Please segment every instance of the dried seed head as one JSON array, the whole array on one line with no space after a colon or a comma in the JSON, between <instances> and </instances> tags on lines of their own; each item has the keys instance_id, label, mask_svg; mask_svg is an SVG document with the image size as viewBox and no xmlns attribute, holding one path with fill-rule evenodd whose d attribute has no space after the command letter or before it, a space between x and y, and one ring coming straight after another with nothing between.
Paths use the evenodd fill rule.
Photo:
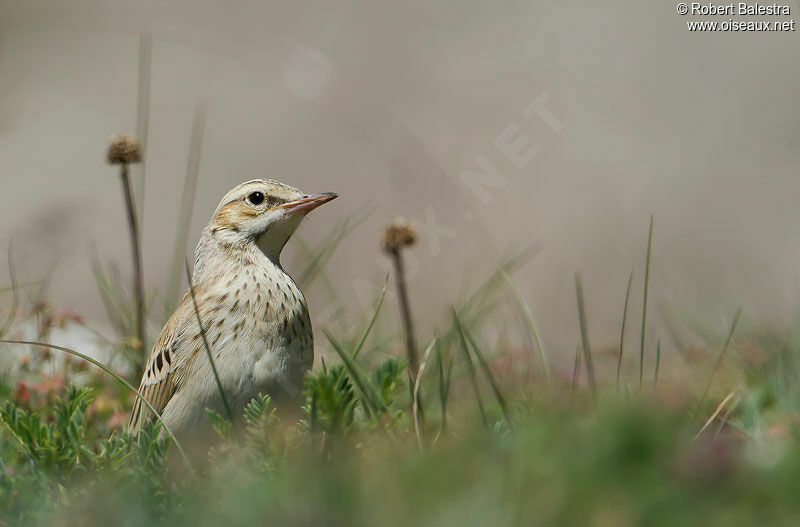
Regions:
<instances>
[{"instance_id":1,"label":"dried seed head","mask_svg":"<svg viewBox=\"0 0 800 527\"><path fill-rule=\"evenodd\" d=\"M383 250L389 253L397 252L404 247L413 245L417 239L417 232L414 226L401 218L397 218L391 222L382 230L380 242Z\"/></svg>"},{"instance_id":2,"label":"dried seed head","mask_svg":"<svg viewBox=\"0 0 800 527\"><path fill-rule=\"evenodd\" d=\"M111 164L131 164L141 162L141 154L139 141L130 135L121 134L112 138L107 154L107 161Z\"/></svg>"}]
</instances>

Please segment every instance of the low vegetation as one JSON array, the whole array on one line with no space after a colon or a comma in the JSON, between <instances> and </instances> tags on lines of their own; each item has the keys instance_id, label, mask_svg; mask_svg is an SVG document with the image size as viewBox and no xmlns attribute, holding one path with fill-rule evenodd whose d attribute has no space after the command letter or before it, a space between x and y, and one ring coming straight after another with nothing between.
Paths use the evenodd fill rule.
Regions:
<instances>
[{"instance_id":1,"label":"low vegetation","mask_svg":"<svg viewBox=\"0 0 800 527\"><path fill-rule=\"evenodd\" d=\"M457 306L420 355L417 379L409 377L402 331L375 333L385 300L382 294L359 328L336 335L320 327L317 339L326 338L338 360L321 360L305 382L305 403L300 419L278 415L265 396L252 402L240 422L209 412L210 436L183 443L184 459L157 422L134 438L123 427L134 395L117 378L64 350L38 346L2 344L9 361L0 389L0 516L4 524L121 525L315 524L558 525L791 524L800 512L800 446L798 442L798 333L736 328L738 317L716 331L675 310L663 310L674 326L688 328L707 345L683 349L669 358L703 374L689 380L658 355L653 371L638 390L639 365L635 351L627 354L617 383L618 351L592 353L584 325L572 375L550 366L531 312L511 284L511 275L532 255L520 252ZM42 302L6 325L4 339L19 338L26 327L37 327L37 341L48 341L53 328L84 324L77 315L56 312ZM481 342L487 325L496 323L502 306L513 306L523 317L532 349L518 349L507 338L490 347ZM113 372L131 370L133 350L124 332L137 327L131 310L112 316L122 333L112 353ZM126 305L124 291L108 274L98 277L111 309ZM335 240L316 249L304 244L311 265L323 264L335 248ZM301 276L325 278L323 268L305 268ZM341 234L356 225L352 220L334 228ZM578 304L585 319L579 286Z\"/></svg>"}]
</instances>

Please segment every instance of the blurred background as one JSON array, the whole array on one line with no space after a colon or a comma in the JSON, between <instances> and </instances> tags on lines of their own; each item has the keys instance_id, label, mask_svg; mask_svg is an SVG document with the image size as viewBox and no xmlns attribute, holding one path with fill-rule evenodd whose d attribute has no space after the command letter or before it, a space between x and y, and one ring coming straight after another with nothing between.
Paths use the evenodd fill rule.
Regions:
<instances>
[{"instance_id":1,"label":"blurred background","mask_svg":"<svg viewBox=\"0 0 800 527\"><path fill-rule=\"evenodd\" d=\"M676 305L702 317L724 334L736 304L752 319L780 326L792 319L798 291L800 118L797 33L689 33L673 2L645 3L627 0L610 3L433 1L283 2L0 0L0 248L12 247L19 282L39 281L56 261L46 297L56 306L77 312L101 331L108 323L92 274L92 255L117 263L126 277L130 272L129 243L118 173L103 157L112 134L137 131L141 50L150 53L146 163L133 169L134 186L143 205L142 229L146 288L153 298L167 290L196 109L206 109L197 185L186 250L190 253L223 192L252 178L275 178L310 192L335 191L342 197L311 215L301 228L301 237L320 242L336 221L369 208L374 211L340 245L326 269L346 303L368 310L371 291L381 287L389 265L378 246L378 230L388 219L401 214L419 226L421 241L409 256L411 299L421 332L438 325L463 288L490 273L508 252L535 245L538 255L515 276L515 284L531 306L548 348L571 356L578 338L573 273L584 276L591 332L597 345L615 345L630 268L635 291L641 290L650 214L655 215L651 293L654 325L659 323L659 306ZM326 298L317 286L306 292L316 325L325 324ZM290 273L300 267L296 245L289 244L286 262ZM632 294L631 313L641 310L641 293ZM0 264L0 282L9 283L6 263ZM652 346L659 329L647 333Z\"/></svg>"}]
</instances>

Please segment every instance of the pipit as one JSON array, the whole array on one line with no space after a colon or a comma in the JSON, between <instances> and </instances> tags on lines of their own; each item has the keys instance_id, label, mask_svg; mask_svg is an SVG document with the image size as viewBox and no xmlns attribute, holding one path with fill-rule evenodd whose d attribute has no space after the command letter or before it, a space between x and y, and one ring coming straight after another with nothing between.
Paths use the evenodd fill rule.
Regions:
<instances>
[{"instance_id":1,"label":"pipit","mask_svg":"<svg viewBox=\"0 0 800 527\"><path fill-rule=\"evenodd\" d=\"M300 394L304 375L313 363L313 334L305 298L297 285L280 264L280 252L307 213L338 196L332 193L309 195L275 180L252 180L230 190L221 200L197 245L192 279L195 301L189 290L156 339L138 390L161 415L166 425L177 435L206 421L206 407L225 415L226 403L236 417L259 392L271 396L274 401L291 400ZM153 415L138 397L132 411L129 427L135 433ZM204 341L208 344L222 389L221 394Z\"/></svg>"}]
</instances>

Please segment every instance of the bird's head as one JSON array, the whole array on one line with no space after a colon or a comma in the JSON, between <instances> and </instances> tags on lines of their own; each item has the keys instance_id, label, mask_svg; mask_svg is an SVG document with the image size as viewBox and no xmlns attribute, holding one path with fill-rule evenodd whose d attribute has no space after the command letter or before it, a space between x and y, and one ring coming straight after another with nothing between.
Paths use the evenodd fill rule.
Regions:
<instances>
[{"instance_id":1,"label":"bird's head","mask_svg":"<svg viewBox=\"0 0 800 527\"><path fill-rule=\"evenodd\" d=\"M338 197L336 193L308 194L278 181L257 179L240 184L225 194L215 211L208 227L210 234L224 244L234 244L255 242L269 258L277 259L283 247L299 225L302 219L313 209Z\"/></svg>"}]
</instances>

